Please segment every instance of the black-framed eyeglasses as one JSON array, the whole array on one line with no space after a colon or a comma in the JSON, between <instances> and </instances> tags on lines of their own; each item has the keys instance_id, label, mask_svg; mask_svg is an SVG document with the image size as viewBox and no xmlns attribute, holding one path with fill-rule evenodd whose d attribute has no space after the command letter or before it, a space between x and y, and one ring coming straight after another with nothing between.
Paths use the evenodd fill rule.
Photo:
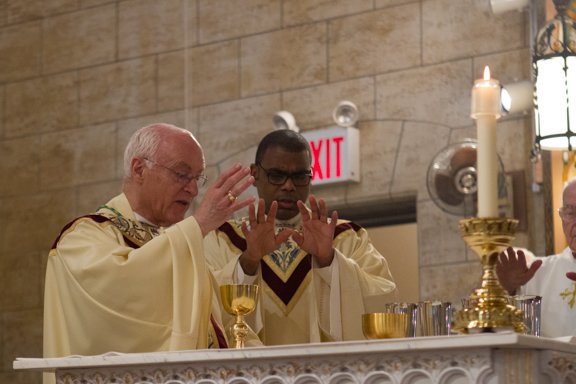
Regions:
<instances>
[{"instance_id":1,"label":"black-framed eyeglasses","mask_svg":"<svg viewBox=\"0 0 576 384\"><path fill-rule=\"evenodd\" d=\"M195 176L190 175L179 172L169 167L163 165L155 161L151 160L147 158L142 158L145 160L159 167L169 171L175 178L176 181L180 184L185 185L189 184L193 180L195 180L198 186L202 187L206 184L207 180L206 176L202 174Z\"/></svg>"},{"instance_id":2,"label":"black-framed eyeglasses","mask_svg":"<svg viewBox=\"0 0 576 384\"><path fill-rule=\"evenodd\" d=\"M572 222L576 221L576 206L572 205L564 205L558 209L559 216L564 220L568 222Z\"/></svg>"},{"instance_id":3,"label":"black-framed eyeglasses","mask_svg":"<svg viewBox=\"0 0 576 384\"><path fill-rule=\"evenodd\" d=\"M304 186L308 186L312 178L312 171L289 173L283 172L275 170L266 169L259 163L256 164L266 173L268 182L273 185L282 185L290 178L295 186L299 187Z\"/></svg>"}]
</instances>

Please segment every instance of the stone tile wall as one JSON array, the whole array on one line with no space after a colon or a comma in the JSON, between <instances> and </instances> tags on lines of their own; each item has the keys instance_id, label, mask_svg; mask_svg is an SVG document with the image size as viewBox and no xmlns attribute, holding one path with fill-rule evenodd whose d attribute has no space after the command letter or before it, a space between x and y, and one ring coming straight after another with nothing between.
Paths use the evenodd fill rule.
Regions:
<instances>
[{"instance_id":1,"label":"stone tile wall","mask_svg":"<svg viewBox=\"0 0 576 384\"><path fill-rule=\"evenodd\" d=\"M14 0L0 1L0 239L0 382L40 383L40 374L11 371L14 357L39 357L42 352L42 291L45 260L49 247L63 225L71 218L91 211L119 191L122 177L122 151L133 130L152 122L165 121L185 127L196 134L205 149L209 176L213 181L219 172L233 162L251 163L258 140L272 128L272 114L281 109L292 111L303 131L332 125L332 110L340 100L352 100L360 109L361 183L316 189L333 207L411 196L417 201L418 237L421 299L457 300L474 289L481 273L477 257L469 251L458 234L458 217L446 214L431 201L426 188L426 173L433 156L449 144L477 134L470 116L470 88L486 64L503 84L530 78L529 28L527 11L493 16L485 0ZM534 209L542 197L529 191L532 177L528 154L532 139L530 116L505 117L499 124L498 149L508 171L525 171L529 230L518 234L517 245L543 251L541 223Z\"/></svg>"}]
</instances>

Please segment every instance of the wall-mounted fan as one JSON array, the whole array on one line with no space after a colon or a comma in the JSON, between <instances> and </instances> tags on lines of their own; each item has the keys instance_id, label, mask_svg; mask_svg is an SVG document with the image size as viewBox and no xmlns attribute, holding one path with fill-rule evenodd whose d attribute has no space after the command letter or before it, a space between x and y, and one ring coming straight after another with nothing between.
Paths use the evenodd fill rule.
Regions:
<instances>
[{"instance_id":1,"label":"wall-mounted fan","mask_svg":"<svg viewBox=\"0 0 576 384\"><path fill-rule=\"evenodd\" d=\"M430 197L439 208L448 213L465 217L475 216L477 212L477 141L473 139L468 139L448 146L441 150L433 159L428 169L427 176L427 186ZM506 179L502 162L498 156L499 171L498 178L498 193L500 208L507 209L511 186Z\"/></svg>"}]
</instances>

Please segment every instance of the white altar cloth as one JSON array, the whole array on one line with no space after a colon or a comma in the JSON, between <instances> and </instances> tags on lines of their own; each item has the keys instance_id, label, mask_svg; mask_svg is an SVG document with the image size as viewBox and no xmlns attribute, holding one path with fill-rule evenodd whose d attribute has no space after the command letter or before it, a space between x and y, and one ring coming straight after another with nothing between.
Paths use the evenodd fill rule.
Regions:
<instances>
[{"instance_id":1,"label":"white altar cloth","mask_svg":"<svg viewBox=\"0 0 576 384\"><path fill-rule=\"evenodd\" d=\"M493 384L498 383L576 383L576 345L570 340L560 340L528 336L510 332L469 335L426 337L296 345L220 350L198 350L127 354L111 353L95 356L73 356L61 358L17 358L12 365L17 370L55 371L58 384L136 384L325 384L444 383L448 384L481 383Z\"/></svg>"}]
</instances>

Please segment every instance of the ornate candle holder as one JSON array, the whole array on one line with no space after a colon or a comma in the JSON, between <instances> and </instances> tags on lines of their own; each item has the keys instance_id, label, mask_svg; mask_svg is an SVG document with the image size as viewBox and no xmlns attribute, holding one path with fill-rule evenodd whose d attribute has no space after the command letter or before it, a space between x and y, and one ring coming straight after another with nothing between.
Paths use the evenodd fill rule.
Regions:
<instances>
[{"instance_id":1,"label":"ornate candle holder","mask_svg":"<svg viewBox=\"0 0 576 384\"><path fill-rule=\"evenodd\" d=\"M505 330L513 330L517 332L523 332L524 328L522 311L508 304L507 294L499 282L495 270L495 265L499 254L508 247L513 239L518 221L514 219L504 218L472 218L461 220L459 224L461 235L471 249L480 256L483 272L480 288L476 289L470 297L472 306L455 312L453 330L460 333L495 332Z\"/></svg>"},{"instance_id":2,"label":"ornate candle holder","mask_svg":"<svg viewBox=\"0 0 576 384\"><path fill-rule=\"evenodd\" d=\"M235 348L244 348L246 337L248 334L248 327L244 320L244 316L250 313L255 309L258 292L258 285L252 285L232 284L230 285L224 285L220 286L220 292L223 306L227 313L235 316L236 320L232 327L232 333L236 341Z\"/></svg>"}]
</instances>

